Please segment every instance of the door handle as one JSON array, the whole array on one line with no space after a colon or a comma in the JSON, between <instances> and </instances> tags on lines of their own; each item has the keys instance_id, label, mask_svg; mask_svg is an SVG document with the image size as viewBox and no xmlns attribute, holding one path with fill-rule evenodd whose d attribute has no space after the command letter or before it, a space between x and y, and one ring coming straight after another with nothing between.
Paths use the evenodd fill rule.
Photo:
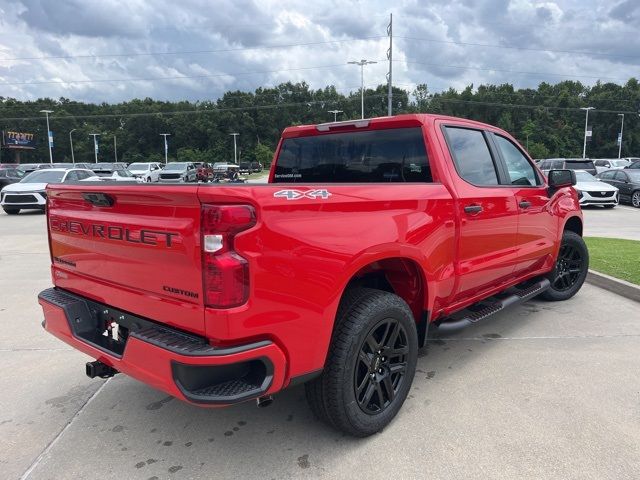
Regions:
<instances>
[{"instance_id":1,"label":"door handle","mask_svg":"<svg viewBox=\"0 0 640 480\"><path fill-rule=\"evenodd\" d=\"M483 209L482 205L473 204L472 205L468 205L464 207L464 209L465 213L472 214L476 214L480 213Z\"/></svg>"},{"instance_id":2,"label":"door handle","mask_svg":"<svg viewBox=\"0 0 640 480\"><path fill-rule=\"evenodd\" d=\"M525 209L530 207L531 205L531 203L529 201L523 200L519 202L519 207Z\"/></svg>"}]
</instances>

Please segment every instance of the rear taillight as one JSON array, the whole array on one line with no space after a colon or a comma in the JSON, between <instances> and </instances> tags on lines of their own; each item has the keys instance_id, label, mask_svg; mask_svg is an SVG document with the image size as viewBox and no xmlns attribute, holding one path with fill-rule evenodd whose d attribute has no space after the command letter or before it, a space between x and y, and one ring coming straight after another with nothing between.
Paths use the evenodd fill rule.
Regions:
<instances>
[{"instance_id":1,"label":"rear taillight","mask_svg":"<svg viewBox=\"0 0 640 480\"><path fill-rule=\"evenodd\" d=\"M203 205L201 226L202 236L202 253L204 301L206 306L218 308L228 308L241 305L247 301L249 292L249 269L248 262L234 250L234 238L238 233L254 226L256 222L255 209L249 205Z\"/></svg>"}]
</instances>

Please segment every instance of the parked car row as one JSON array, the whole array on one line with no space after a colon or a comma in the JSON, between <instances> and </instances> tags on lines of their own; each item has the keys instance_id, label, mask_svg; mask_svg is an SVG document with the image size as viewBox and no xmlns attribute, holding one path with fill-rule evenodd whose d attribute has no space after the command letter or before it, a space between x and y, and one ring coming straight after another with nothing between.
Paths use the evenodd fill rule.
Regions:
<instances>
[{"instance_id":1,"label":"parked car row","mask_svg":"<svg viewBox=\"0 0 640 480\"><path fill-rule=\"evenodd\" d=\"M72 168L51 168L32 171L27 174L19 169L3 169L2 173L14 173L19 180L6 185L0 190L0 204L5 212L10 215L18 214L23 209L35 209L44 210L46 205L46 186L51 183L65 183L81 181L95 181L100 180L93 171L88 169ZM10 178L8 174L5 178Z\"/></svg>"},{"instance_id":2,"label":"parked car row","mask_svg":"<svg viewBox=\"0 0 640 480\"><path fill-rule=\"evenodd\" d=\"M212 164L205 162L171 162L167 165L156 162L139 162L128 164L121 162L101 162L92 164L82 163L58 163L4 164L0 165L0 170L10 170L19 169L27 173L39 170L58 168L81 168L92 170L101 180L150 183L155 182L177 183L190 182L206 182L239 181L239 173L247 173L262 172L263 166L258 162L242 162L242 168L234 163L220 162Z\"/></svg>"}]
</instances>

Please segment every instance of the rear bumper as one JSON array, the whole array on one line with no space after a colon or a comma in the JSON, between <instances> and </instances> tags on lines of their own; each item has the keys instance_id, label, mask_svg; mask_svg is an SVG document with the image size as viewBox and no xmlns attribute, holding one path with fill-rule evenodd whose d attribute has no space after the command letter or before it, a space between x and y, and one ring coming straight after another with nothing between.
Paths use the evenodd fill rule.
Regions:
<instances>
[{"instance_id":1,"label":"rear bumper","mask_svg":"<svg viewBox=\"0 0 640 480\"><path fill-rule=\"evenodd\" d=\"M39 302L43 309L45 318L43 325L47 331L77 349L117 370L171 395L194 404L210 406L224 406L275 393L283 387L286 364L285 356L278 346L268 340L224 348L213 347L206 340L90 300L57 288L51 288L40 293ZM115 342L100 333L111 317L129 333L125 342Z\"/></svg>"}]
</instances>

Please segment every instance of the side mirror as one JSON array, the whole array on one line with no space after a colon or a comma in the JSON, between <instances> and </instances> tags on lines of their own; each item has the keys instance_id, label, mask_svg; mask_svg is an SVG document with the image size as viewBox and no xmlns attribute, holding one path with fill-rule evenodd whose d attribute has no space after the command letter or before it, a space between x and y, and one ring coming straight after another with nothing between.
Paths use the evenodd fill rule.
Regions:
<instances>
[{"instance_id":1,"label":"side mirror","mask_svg":"<svg viewBox=\"0 0 640 480\"><path fill-rule=\"evenodd\" d=\"M576 171L564 169L562 170L550 170L548 173L548 183L549 187L554 188L560 188L575 185L577 182L575 172Z\"/></svg>"}]
</instances>

